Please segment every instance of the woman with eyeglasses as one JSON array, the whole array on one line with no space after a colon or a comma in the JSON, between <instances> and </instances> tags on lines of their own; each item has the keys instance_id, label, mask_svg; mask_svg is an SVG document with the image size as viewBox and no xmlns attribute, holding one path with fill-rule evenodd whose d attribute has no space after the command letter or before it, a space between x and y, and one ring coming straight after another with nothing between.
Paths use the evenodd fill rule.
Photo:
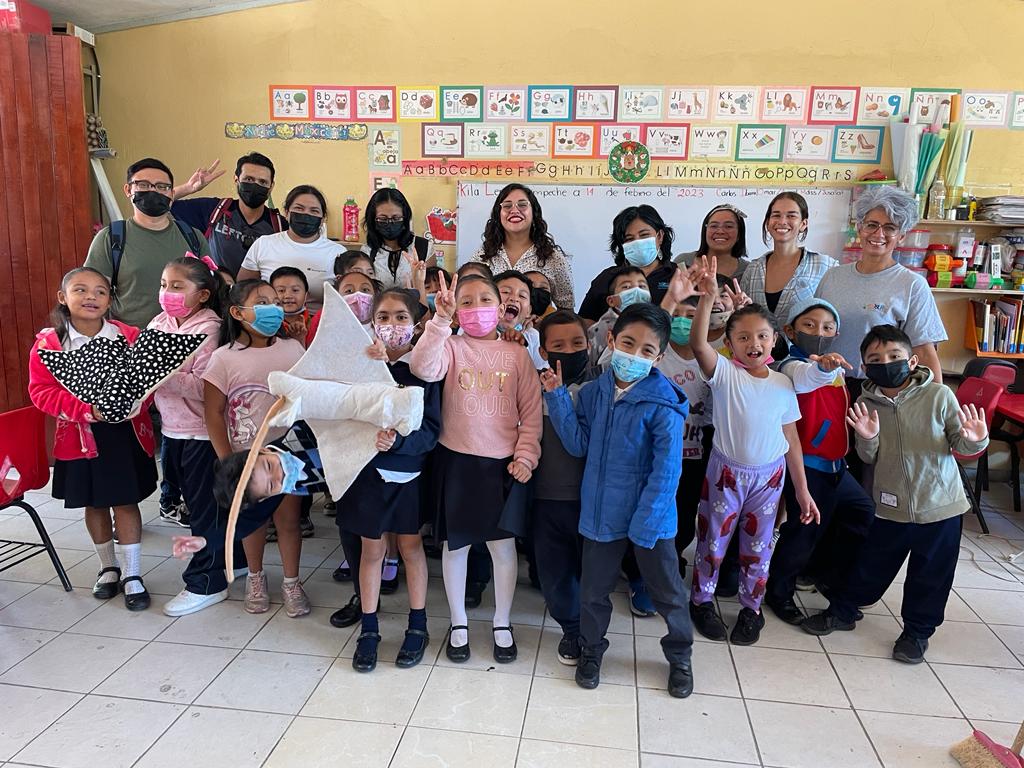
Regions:
<instances>
[{"instance_id":1,"label":"woman with eyeglasses","mask_svg":"<svg viewBox=\"0 0 1024 768\"><path fill-rule=\"evenodd\" d=\"M715 257L717 261L719 281L740 279L750 262L747 260L745 224L746 213L729 204L722 204L711 209L702 222L699 248L695 251L681 254L673 258L676 263L688 268L702 256Z\"/></svg>"},{"instance_id":2,"label":"woman with eyeglasses","mask_svg":"<svg viewBox=\"0 0 1024 768\"><path fill-rule=\"evenodd\" d=\"M392 287L411 287L413 282L412 263L427 260L429 243L426 239L415 235L412 230L413 212L405 196L397 189L384 188L376 191L371 197L366 206L363 224L367 242L360 250L368 254L373 262L375 277L384 289Z\"/></svg>"},{"instance_id":3,"label":"woman with eyeglasses","mask_svg":"<svg viewBox=\"0 0 1024 768\"><path fill-rule=\"evenodd\" d=\"M285 199L284 212L290 226L286 231L257 238L246 254L237 276L238 282L258 278L268 282L271 274L280 267L286 266L301 270L306 276L309 287L306 307L314 313L322 307L324 281L333 278L334 259L344 251L343 247L329 239L326 234L327 204L324 196L315 186L299 185L291 190Z\"/></svg>"},{"instance_id":4,"label":"woman with eyeglasses","mask_svg":"<svg viewBox=\"0 0 1024 768\"><path fill-rule=\"evenodd\" d=\"M551 285L552 300L559 309L573 310L575 305L572 270L569 258L555 243L543 218L541 207L532 190L521 184L513 183L506 186L498 193L483 234L483 246L468 260L486 263L494 275L513 269L523 273L534 271L540 272L547 277Z\"/></svg>"}]
</instances>

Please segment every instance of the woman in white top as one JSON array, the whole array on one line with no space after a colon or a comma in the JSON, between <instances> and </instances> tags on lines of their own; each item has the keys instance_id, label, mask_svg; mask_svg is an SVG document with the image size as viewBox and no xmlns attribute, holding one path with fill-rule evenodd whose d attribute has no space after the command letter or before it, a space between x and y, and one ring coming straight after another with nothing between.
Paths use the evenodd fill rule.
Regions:
<instances>
[{"instance_id":1,"label":"woman in white top","mask_svg":"<svg viewBox=\"0 0 1024 768\"><path fill-rule=\"evenodd\" d=\"M411 262L427 260L428 242L425 238L415 236L411 228L413 217L412 209L405 196L398 189L384 188L376 191L367 203L363 225L366 233L367 244L361 247L362 252L368 254L372 260L376 279L380 282L383 289L394 287L406 288L412 286L412 275Z\"/></svg>"},{"instance_id":2,"label":"woman in white top","mask_svg":"<svg viewBox=\"0 0 1024 768\"><path fill-rule=\"evenodd\" d=\"M333 278L333 260L345 250L328 238L326 232L327 205L324 195L312 185L299 185L287 194L283 212L290 225L286 231L257 238L247 253L237 276L238 281L260 278L268 282L271 274L279 267L286 266L301 270L306 276L308 284L307 307L314 312L321 308L323 300L323 282Z\"/></svg>"},{"instance_id":3,"label":"woman in white top","mask_svg":"<svg viewBox=\"0 0 1024 768\"><path fill-rule=\"evenodd\" d=\"M560 309L574 310L574 295L571 263L565 253L554 243L542 215L541 207L532 190L522 184L512 183L503 188L497 196L483 234L484 245L469 260L486 263L494 275L513 269L523 273L534 271L543 273L550 281L553 302Z\"/></svg>"}]
</instances>

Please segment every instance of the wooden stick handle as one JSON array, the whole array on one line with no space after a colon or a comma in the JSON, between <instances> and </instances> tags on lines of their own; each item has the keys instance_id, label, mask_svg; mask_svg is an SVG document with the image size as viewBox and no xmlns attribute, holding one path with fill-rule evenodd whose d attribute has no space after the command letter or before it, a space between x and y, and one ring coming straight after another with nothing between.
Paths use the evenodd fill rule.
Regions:
<instances>
[{"instance_id":1,"label":"wooden stick handle","mask_svg":"<svg viewBox=\"0 0 1024 768\"><path fill-rule=\"evenodd\" d=\"M235 490L228 518L225 536L225 572L227 583L231 584L234 580L233 563L235 531L243 497L261 448L270 426L270 422L284 407L287 399L279 396L267 413L254 439Z\"/></svg>"},{"instance_id":2,"label":"wooden stick handle","mask_svg":"<svg viewBox=\"0 0 1024 768\"><path fill-rule=\"evenodd\" d=\"M1022 722L1012 746L1013 753L1019 756L1024 748L1024 722Z\"/></svg>"}]
</instances>

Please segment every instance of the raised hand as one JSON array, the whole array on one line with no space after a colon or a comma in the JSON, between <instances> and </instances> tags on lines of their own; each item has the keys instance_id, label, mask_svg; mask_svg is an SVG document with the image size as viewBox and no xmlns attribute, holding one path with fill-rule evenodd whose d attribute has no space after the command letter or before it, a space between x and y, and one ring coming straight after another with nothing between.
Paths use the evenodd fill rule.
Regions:
<instances>
[{"instance_id":1,"label":"raised hand","mask_svg":"<svg viewBox=\"0 0 1024 768\"><path fill-rule=\"evenodd\" d=\"M731 288L727 283L723 285L723 291L729 298L733 305L735 311L753 303L753 299L741 289L738 279L733 278Z\"/></svg>"},{"instance_id":2,"label":"raised hand","mask_svg":"<svg viewBox=\"0 0 1024 768\"><path fill-rule=\"evenodd\" d=\"M375 447L380 452L385 452L390 450L396 442L397 434L395 430L390 429L388 430L378 430L376 437L376 442Z\"/></svg>"},{"instance_id":3,"label":"raised hand","mask_svg":"<svg viewBox=\"0 0 1024 768\"><path fill-rule=\"evenodd\" d=\"M300 316L294 319L285 321L286 332L289 337L300 341L304 341L308 330L306 324Z\"/></svg>"},{"instance_id":4,"label":"raised hand","mask_svg":"<svg viewBox=\"0 0 1024 768\"><path fill-rule=\"evenodd\" d=\"M373 343L366 348L366 353L369 358L374 360L387 361L388 359L386 346L380 338L375 337Z\"/></svg>"},{"instance_id":5,"label":"raised hand","mask_svg":"<svg viewBox=\"0 0 1024 768\"><path fill-rule=\"evenodd\" d=\"M674 310L676 305L682 302L688 298L700 294L695 285L690 273L686 270L680 268L675 271L670 281L663 304L670 303L671 309Z\"/></svg>"},{"instance_id":6,"label":"raised hand","mask_svg":"<svg viewBox=\"0 0 1024 768\"><path fill-rule=\"evenodd\" d=\"M435 296L435 315L440 317L444 320L452 320L456 312L456 302L455 295L458 279L458 275L453 275L450 289L447 285L447 282L443 273L438 272L439 288Z\"/></svg>"},{"instance_id":7,"label":"raised hand","mask_svg":"<svg viewBox=\"0 0 1024 768\"><path fill-rule=\"evenodd\" d=\"M525 335L521 332L513 328L505 329L500 335L500 338L505 341L519 344L523 346L527 346L527 341Z\"/></svg>"},{"instance_id":8,"label":"raised hand","mask_svg":"<svg viewBox=\"0 0 1024 768\"><path fill-rule=\"evenodd\" d=\"M551 368L543 369L540 374L540 378L544 392L553 392L563 385L561 366L561 361L557 361L554 370Z\"/></svg>"},{"instance_id":9,"label":"raised hand","mask_svg":"<svg viewBox=\"0 0 1024 768\"><path fill-rule=\"evenodd\" d=\"M426 287L426 274L427 266L426 262L418 259L410 263L411 270L411 287L419 293L419 297L424 301L427 294Z\"/></svg>"},{"instance_id":10,"label":"raised hand","mask_svg":"<svg viewBox=\"0 0 1024 768\"><path fill-rule=\"evenodd\" d=\"M877 410L871 411L870 414L866 405L862 403L856 403L848 410L847 421L848 425L861 437L868 440L875 438L878 434L880 429L879 419Z\"/></svg>"},{"instance_id":11,"label":"raised hand","mask_svg":"<svg viewBox=\"0 0 1024 768\"><path fill-rule=\"evenodd\" d=\"M701 257L701 275L698 282L698 286L701 292L705 294L713 297L718 293L717 272L717 257L709 257L705 255Z\"/></svg>"},{"instance_id":12,"label":"raised hand","mask_svg":"<svg viewBox=\"0 0 1024 768\"><path fill-rule=\"evenodd\" d=\"M199 536L172 536L172 555L176 558L181 559L185 559L198 552L206 546L206 538Z\"/></svg>"},{"instance_id":13,"label":"raised hand","mask_svg":"<svg viewBox=\"0 0 1024 768\"><path fill-rule=\"evenodd\" d=\"M958 414L961 424L960 434L964 438L973 442L979 442L989 435L985 416L984 408L979 409L973 403L969 403L961 407Z\"/></svg>"},{"instance_id":14,"label":"raised hand","mask_svg":"<svg viewBox=\"0 0 1024 768\"><path fill-rule=\"evenodd\" d=\"M207 167L199 167L180 189L182 194L193 194L203 189L215 180L226 173L226 169L218 170L219 162L219 158Z\"/></svg>"},{"instance_id":15,"label":"raised hand","mask_svg":"<svg viewBox=\"0 0 1024 768\"><path fill-rule=\"evenodd\" d=\"M532 476L532 470L526 464L519 460L513 460L507 467L508 472L512 475L515 480L521 483L527 483Z\"/></svg>"},{"instance_id":16,"label":"raised hand","mask_svg":"<svg viewBox=\"0 0 1024 768\"><path fill-rule=\"evenodd\" d=\"M837 353L829 353L822 355L810 355L809 359L819 365L825 372L831 372L841 367L845 368L848 370L853 370L853 366L846 361L845 358Z\"/></svg>"}]
</instances>

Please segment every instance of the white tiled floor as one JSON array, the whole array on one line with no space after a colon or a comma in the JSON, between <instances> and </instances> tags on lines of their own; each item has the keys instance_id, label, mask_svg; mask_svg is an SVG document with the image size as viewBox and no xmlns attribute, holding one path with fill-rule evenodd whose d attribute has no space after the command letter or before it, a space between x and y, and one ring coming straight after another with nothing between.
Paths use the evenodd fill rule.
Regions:
<instances>
[{"instance_id":1,"label":"white tiled floor","mask_svg":"<svg viewBox=\"0 0 1024 768\"><path fill-rule=\"evenodd\" d=\"M442 652L448 615L438 561L432 561L428 606L431 645L423 665L406 671L392 665L405 623L405 591L382 599L380 665L370 676L351 670L355 630L330 628L328 615L348 600L352 588L334 583L330 574L340 557L333 520L314 510L318 537L303 543L302 575L315 608L311 616L291 621L279 608L280 567L269 565L274 603L270 613L254 617L241 611L239 584L229 600L195 615L174 620L161 615L158 606L179 589L182 563L168 558L170 537L179 529L160 524L153 501L145 502L144 572L155 606L142 614L127 613L119 599L100 604L89 593L97 568L79 512L64 510L44 494L33 494L76 588L63 593L45 556L0 574L0 765L139 767L178 766L184 759L201 766L294 766L551 768L698 768L760 766L787 768L955 766L947 748L977 727L1008 743L1024 713L1024 573L1007 564L1003 555L1024 549L1024 515L1010 512L1008 488L994 485L985 502L992 531L1010 540L980 536L977 521L970 517L946 621L932 641L927 664L912 668L890 660L892 642L898 634L902 577L853 632L817 639L776 621L769 612L760 644L748 649L698 640L694 652L696 693L686 701L673 700L664 690L667 670L657 638L664 632L660 620L631 618L624 593L617 593L601 687L583 692L554 656L560 632L545 612L541 595L522 582L513 613L520 659L510 666L495 665L490 657L490 590L482 607L469 613L474 655L468 664L452 665ZM32 535L25 515L0 514L0 538ZM824 606L821 596L807 592L799 598L809 610ZM726 621L735 620L737 602L722 600ZM267 564L280 562L272 545Z\"/></svg>"}]
</instances>

